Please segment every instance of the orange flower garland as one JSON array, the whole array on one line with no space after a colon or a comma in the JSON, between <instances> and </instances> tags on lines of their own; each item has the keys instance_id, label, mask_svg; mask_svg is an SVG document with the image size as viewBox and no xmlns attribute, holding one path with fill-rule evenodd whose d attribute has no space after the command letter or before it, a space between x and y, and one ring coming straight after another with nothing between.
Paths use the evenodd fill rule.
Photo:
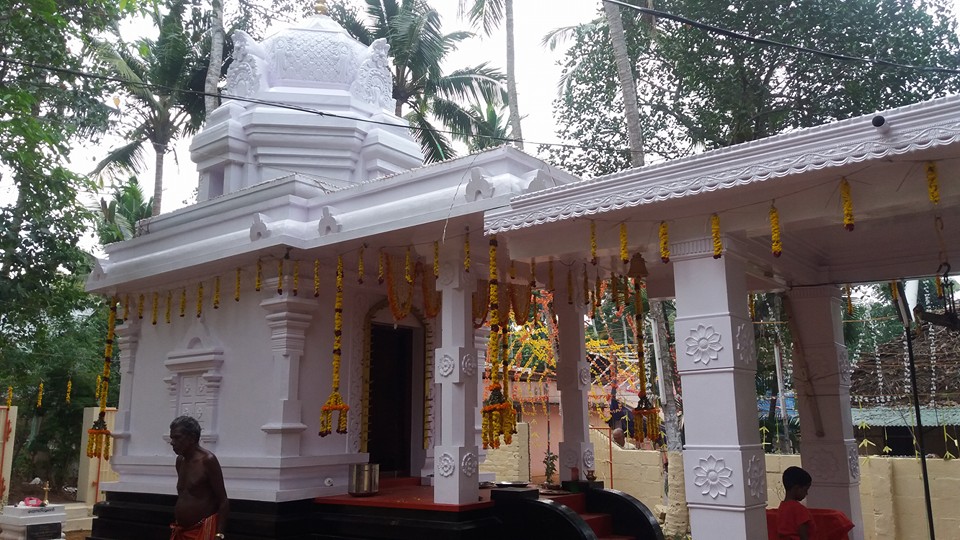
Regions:
<instances>
[{"instance_id":1,"label":"orange flower garland","mask_svg":"<svg viewBox=\"0 0 960 540\"><path fill-rule=\"evenodd\" d=\"M590 224L590 236L591 264L595 266L598 264L597 251L596 226L595 221L591 219Z\"/></svg>"},{"instance_id":2,"label":"orange flower garland","mask_svg":"<svg viewBox=\"0 0 960 540\"><path fill-rule=\"evenodd\" d=\"M403 292L399 292L397 286L391 257L385 253L385 258L387 293L388 303L395 321L397 322L405 318L410 312L413 302L413 286L404 280L405 283Z\"/></svg>"},{"instance_id":3,"label":"orange flower garland","mask_svg":"<svg viewBox=\"0 0 960 540\"><path fill-rule=\"evenodd\" d=\"M334 341L332 365L332 391L326 402L322 407L321 411L319 435L323 437L332 433L332 419L333 411L339 411L336 433L347 434L347 413L350 407L345 404L339 392L340 376L343 317L343 258L341 254L338 258L336 281L336 292L334 310Z\"/></svg>"},{"instance_id":4,"label":"orange flower garland","mask_svg":"<svg viewBox=\"0 0 960 540\"><path fill-rule=\"evenodd\" d=\"M782 253L782 248L781 233L778 210L772 203L769 212L769 218L771 230L771 250L774 257L780 257Z\"/></svg>"},{"instance_id":5,"label":"orange flower garland","mask_svg":"<svg viewBox=\"0 0 960 540\"><path fill-rule=\"evenodd\" d=\"M414 281L413 269L411 255L411 247L407 246L405 253L404 276L405 280L408 284L412 285Z\"/></svg>"},{"instance_id":6,"label":"orange flower garland","mask_svg":"<svg viewBox=\"0 0 960 540\"><path fill-rule=\"evenodd\" d=\"M104 366L102 375L98 377L97 391L100 410L97 418L88 432L87 457L100 457L109 461L110 453L110 432L107 428L105 416L113 353L113 342L115 335L115 329L117 310L117 298L112 298L110 302L110 309L108 317L108 327L104 353Z\"/></svg>"},{"instance_id":7,"label":"orange flower garland","mask_svg":"<svg viewBox=\"0 0 960 540\"><path fill-rule=\"evenodd\" d=\"M659 244L660 256L663 263L668 263L670 259L669 240L669 231L667 221L661 221L659 225L658 236L659 234Z\"/></svg>"},{"instance_id":8,"label":"orange flower garland","mask_svg":"<svg viewBox=\"0 0 960 540\"><path fill-rule=\"evenodd\" d=\"M433 274L435 278L439 276L440 272L439 251L439 242L434 240L433 245Z\"/></svg>"},{"instance_id":9,"label":"orange flower garland","mask_svg":"<svg viewBox=\"0 0 960 540\"><path fill-rule=\"evenodd\" d=\"M928 162L926 169L926 177L927 181L928 197L932 204L938 205L940 201L940 197L936 164L933 162Z\"/></svg>"},{"instance_id":10,"label":"orange flower garland","mask_svg":"<svg viewBox=\"0 0 960 540\"><path fill-rule=\"evenodd\" d=\"M499 448L502 435L506 444L510 444L515 427L516 418L511 403L506 400L501 382L504 356L502 343L506 340L505 326L501 326L499 303L499 287L497 267L497 241L494 236L490 241L489 256L489 302L490 334L488 346L488 355L491 365L491 382L487 389L489 393L482 407L482 438L483 448Z\"/></svg>"},{"instance_id":11,"label":"orange flower garland","mask_svg":"<svg viewBox=\"0 0 960 540\"><path fill-rule=\"evenodd\" d=\"M845 177L843 177L840 186L840 190L843 213L843 223L845 228L849 231L854 231L854 217L852 203L851 189L849 183Z\"/></svg>"},{"instance_id":12,"label":"orange flower garland","mask_svg":"<svg viewBox=\"0 0 960 540\"><path fill-rule=\"evenodd\" d=\"M718 214L715 213L711 215L711 231L713 250L713 259L719 259L722 255L723 247L720 232L720 223Z\"/></svg>"},{"instance_id":13,"label":"orange flower garland","mask_svg":"<svg viewBox=\"0 0 960 540\"><path fill-rule=\"evenodd\" d=\"M628 242L627 226L625 222L620 224L619 229L619 251L621 262L625 265L629 263Z\"/></svg>"}]
</instances>

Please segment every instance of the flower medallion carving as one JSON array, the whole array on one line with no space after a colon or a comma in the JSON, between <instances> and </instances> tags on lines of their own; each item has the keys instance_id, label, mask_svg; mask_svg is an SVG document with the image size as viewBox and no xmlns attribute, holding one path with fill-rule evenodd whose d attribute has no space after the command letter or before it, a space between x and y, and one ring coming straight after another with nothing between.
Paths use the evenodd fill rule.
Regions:
<instances>
[{"instance_id":1,"label":"flower medallion carving","mask_svg":"<svg viewBox=\"0 0 960 540\"><path fill-rule=\"evenodd\" d=\"M809 470L814 479L830 479L835 478L840 471L840 465L836 457L826 449L820 448L810 452Z\"/></svg>"},{"instance_id":2,"label":"flower medallion carving","mask_svg":"<svg viewBox=\"0 0 960 540\"><path fill-rule=\"evenodd\" d=\"M708 495L715 500L719 496L726 496L728 488L732 487L734 483L730 480L733 470L726 466L723 458L717 458L711 455L706 458L699 459L699 464L694 470L695 477L694 484L701 489L702 495Z\"/></svg>"},{"instance_id":3,"label":"flower medallion carving","mask_svg":"<svg viewBox=\"0 0 960 540\"><path fill-rule=\"evenodd\" d=\"M701 363L706 366L712 361L717 361L719 353L723 348L721 344L721 337L719 333L715 331L713 327L700 324L696 328L691 330L689 336L685 339L686 347L686 354L692 357L695 363Z\"/></svg>"},{"instance_id":4,"label":"flower medallion carving","mask_svg":"<svg viewBox=\"0 0 960 540\"><path fill-rule=\"evenodd\" d=\"M578 373L580 382L585 385L589 385L591 382L591 373L589 367L584 366L580 368Z\"/></svg>"},{"instance_id":5,"label":"flower medallion carving","mask_svg":"<svg viewBox=\"0 0 960 540\"><path fill-rule=\"evenodd\" d=\"M747 476L746 481L750 495L756 499L763 500L766 493L766 479L765 466L761 459L756 456L751 456L748 462L747 469Z\"/></svg>"},{"instance_id":6,"label":"flower medallion carving","mask_svg":"<svg viewBox=\"0 0 960 540\"><path fill-rule=\"evenodd\" d=\"M744 322L738 325L737 330L735 344L739 362L744 365L748 365L752 362L755 352L755 338L752 324Z\"/></svg>"},{"instance_id":7,"label":"flower medallion carving","mask_svg":"<svg viewBox=\"0 0 960 540\"><path fill-rule=\"evenodd\" d=\"M851 385L852 366L849 353L845 347L842 347L838 353L838 361L839 377L842 385Z\"/></svg>"},{"instance_id":8,"label":"flower medallion carving","mask_svg":"<svg viewBox=\"0 0 960 540\"><path fill-rule=\"evenodd\" d=\"M439 274L436 281L442 286L449 286L453 284L457 270L451 262L445 262L440 265Z\"/></svg>"},{"instance_id":9,"label":"flower medallion carving","mask_svg":"<svg viewBox=\"0 0 960 540\"><path fill-rule=\"evenodd\" d=\"M461 360L461 370L464 375L471 377L475 375L477 368L477 363L475 358L473 354L466 353L468 354L464 354Z\"/></svg>"},{"instance_id":10,"label":"flower medallion carving","mask_svg":"<svg viewBox=\"0 0 960 540\"><path fill-rule=\"evenodd\" d=\"M858 481L860 478L860 474L859 455L857 446L850 444L847 446L848 462L849 472L850 476L854 481Z\"/></svg>"},{"instance_id":11,"label":"flower medallion carving","mask_svg":"<svg viewBox=\"0 0 960 540\"><path fill-rule=\"evenodd\" d=\"M577 466L577 455L571 452L564 455L563 462L564 467L569 468L567 469Z\"/></svg>"},{"instance_id":12,"label":"flower medallion carving","mask_svg":"<svg viewBox=\"0 0 960 540\"><path fill-rule=\"evenodd\" d=\"M438 363L438 371L443 378L449 377L455 368L455 364L454 360L450 355L444 354L441 358Z\"/></svg>"},{"instance_id":13,"label":"flower medallion carving","mask_svg":"<svg viewBox=\"0 0 960 540\"><path fill-rule=\"evenodd\" d=\"M592 449L588 448L583 453L582 461L584 466L586 470L594 469L595 463L595 458L594 453Z\"/></svg>"},{"instance_id":14,"label":"flower medallion carving","mask_svg":"<svg viewBox=\"0 0 960 540\"><path fill-rule=\"evenodd\" d=\"M472 453L466 453L463 457L461 461L461 469L463 474L467 477L473 477L477 473L478 467L478 461L476 455Z\"/></svg>"},{"instance_id":15,"label":"flower medallion carving","mask_svg":"<svg viewBox=\"0 0 960 540\"><path fill-rule=\"evenodd\" d=\"M455 460L451 454L447 453L442 453L437 464L437 468L441 476L446 477L450 477L456 469Z\"/></svg>"}]
</instances>

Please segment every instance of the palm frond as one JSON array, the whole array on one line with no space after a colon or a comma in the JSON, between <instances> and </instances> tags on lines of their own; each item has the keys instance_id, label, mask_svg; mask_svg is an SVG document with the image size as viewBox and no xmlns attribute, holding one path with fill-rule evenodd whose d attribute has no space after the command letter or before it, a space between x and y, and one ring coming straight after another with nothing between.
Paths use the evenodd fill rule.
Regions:
<instances>
[{"instance_id":1,"label":"palm frond","mask_svg":"<svg viewBox=\"0 0 960 540\"><path fill-rule=\"evenodd\" d=\"M424 163L430 163L443 161L453 158L456 154L449 138L437 131L421 108L416 108L405 116L414 128L418 128L412 130L424 153Z\"/></svg>"},{"instance_id":2,"label":"palm frond","mask_svg":"<svg viewBox=\"0 0 960 540\"><path fill-rule=\"evenodd\" d=\"M485 63L473 67L461 68L430 82L428 91L448 99L458 99L462 101L483 102L498 104L507 102L506 90L503 85L505 77L498 69L488 67Z\"/></svg>"},{"instance_id":3,"label":"palm frond","mask_svg":"<svg viewBox=\"0 0 960 540\"><path fill-rule=\"evenodd\" d=\"M107 156L98 163L91 175L98 176L105 173L110 176L116 177L132 173L145 167L144 144L146 141L146 137L138 137L123 145L110 151Z\"/></svg>"}]
</instances>

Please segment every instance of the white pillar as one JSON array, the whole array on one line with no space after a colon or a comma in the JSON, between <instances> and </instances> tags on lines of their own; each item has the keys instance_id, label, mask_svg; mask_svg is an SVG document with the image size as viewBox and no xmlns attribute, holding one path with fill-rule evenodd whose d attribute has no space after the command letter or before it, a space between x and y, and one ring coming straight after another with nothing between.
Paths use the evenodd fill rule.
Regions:
<instances>
[{"instance_id":1,"label":"white pillar","mask_svg":"<svg viewBox=\"0 0 960 540\"><path fill-rule=\"evenodd\" d=\"M141 321L134 314L115 329L119 351L120 391L114 429L112 433L115 443L112 452L113 456L126 456L128 452L127 445L131 435L130 413L132 407L136 360L141 332ZM83 429L89 429L89 425Z\"/></svg>"},{"instance_id":2,"label":"white pillar","mask_svg":"<svg viewBox=\"0 0 960 540\"><path fill-rule=\"evenodd\" d=\"M798 397L799 415L803 437L801 448L801 466L813 476L813 484L806 500L808 507L829 508L844 512L857 525L849 534L852 539L863 540L864 531L859 488L860 478L858 448L853 429L850 399L851 369L843 337L841 292L837 287L825 286L794 289L788 294L794 341L800 344L800 357L794 356L794 379Z\"/></svg>"},{"instance_id":3,"label":"white pillar","mask_svg":"<svg viewBox=\"0 0 960 540\"><path fill-rule=\"evenodd\" d=\"M671 245L676 291L677 316L675 321L677 361L684 392L684 414L686 441L683 454L686 494L693 538L757 539L766 537L766 502L765 459L759 436L755 383L756 363L753 326L748 313L746 282L743 261L731 250L733 241L725 238L726 249L721 259L714 259L710 237Z\"/></svg>"},{"instance_id":4,"label":"white pillar","mask_svg":"<svg viewBox=\"0 0 960 540\"><path fill-rule=\"evenodd\" d=\"M475 288L475 277L464 271L460 246L454 242L447 242L440 250L440 274L437 281L437 289L442 292L441 329L441 346L436 349L434 380L439 390L439 399L434 398L442 412L434 434L438 442L434 448L434 502L442 504L464 504L477 502L479 495L479 462L475 426L475 418L478 399L478 355L474 345L472 315L472 293Z\"/></svg>"},{"instance_id":5,"label":"white pillar","mask_svg":"<svg viewBox=\"0 0 960 540\"><path fill-rule=\"evenodd\" d=\"M300 455L301 437L307 426L301 422L302 407L299 398L300 365L303 356L306 332L313 318L312 313L317 307L316 300L293 295L285 290L283 295L271 297L262 301L259 305L267 311L266 320L271 332L271 346L273 354L273 378L269 400L266 405L269 409L268 422L260 427L267 435L266 451L269 456L287 457ZM275 281L271 284L268 279L265 288L276 288Z\"/></svg>"},{"instance_id":6,"label":"white pillar","mask_svg":"<svg viewBox=\"0 0 960 540\"><path fill-rule=\"evenodd\" d=\"M589 437L588 397L592 379L589 365L586 359L584 320L587 307L583 299L581 265L574 264L572 283L574 289L567 294L557 292L554 297L553 306L558 318L559 343L557 365L557 377L561 408L563 439L559 446L559 479L564 480L577 480L585 478L585 471L594 469L595 463L593 446ZM573 468L578 469L578 475L574 477Z\"/></svg>"}]
</instances>

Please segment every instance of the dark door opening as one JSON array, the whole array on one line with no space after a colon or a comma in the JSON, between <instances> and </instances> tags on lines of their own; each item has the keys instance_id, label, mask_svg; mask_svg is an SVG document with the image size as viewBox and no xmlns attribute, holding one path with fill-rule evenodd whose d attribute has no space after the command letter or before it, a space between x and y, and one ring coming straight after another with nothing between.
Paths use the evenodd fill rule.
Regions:
<instances>
[{"instance_id":1,"label":"dark door opening","mask_svg":"<svg viewBox=\"0 0 960 540\"><path fill-rule=\"evenodd\" d=\"M380 472L383 477L409 477L411 456L412 359L413 351L413 329L373 323L371 327L371 354L369 400L368 447L371 462L380 464Z\"/></svg>"}]
</instances>

